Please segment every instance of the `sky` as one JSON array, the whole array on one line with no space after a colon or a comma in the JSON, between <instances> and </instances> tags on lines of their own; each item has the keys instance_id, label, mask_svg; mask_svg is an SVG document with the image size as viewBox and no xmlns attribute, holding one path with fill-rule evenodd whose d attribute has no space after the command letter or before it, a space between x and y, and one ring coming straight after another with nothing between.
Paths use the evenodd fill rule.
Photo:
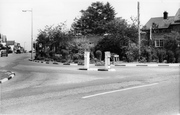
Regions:
<instances>
[{"instance_id":1,"label":"sky","mask_svg":"<svg viewBox=\"0 0 180 115\"><path fill-rule=\"evenodd\" d=\"M176 13L180 7L180 2L179 0L0 0L0 33L6 36L8 40L16 40L14 41L20 43L23 48L24 46L26 50L30 50L31 46L31 12L22 12L22 10L29 10L33 9L33 40L35 40L36 39L40 29L44 29L46 25L50 25L48 26L60 24L61 22L65 22L67 26L67 28L70 28L73 21L76 17L80 17L81 15L80 11L85 10L90 6L92 2L96 2L99 1L104 3L108 2L114 7L116 14L117 12L116 17L121 17L126 20L130 21L130 17L137 17L137 2L139 1L140 3L140 21L141 25L145 25L148 20L152 17L162 17L164 11L167 11L169 16L175 16Z\"/></svg>"}]
</instances>

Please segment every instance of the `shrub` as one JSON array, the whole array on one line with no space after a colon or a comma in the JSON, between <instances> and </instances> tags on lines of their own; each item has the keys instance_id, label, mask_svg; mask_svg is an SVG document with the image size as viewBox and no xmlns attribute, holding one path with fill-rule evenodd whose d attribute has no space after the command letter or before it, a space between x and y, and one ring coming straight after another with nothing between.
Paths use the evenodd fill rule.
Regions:
<instances>
[{"instance_id":1,"label":"shrub","mask_svg":"<svg viewBox=\"0 0 180 115\"><path fill-rule=\"evenodd\" d=\"M99 61L101 61L102 57L102 52L99 50L96 51L96 56Z\"/></svg>"},{"instance_id":2,"label":"shrub","mask_svg":"<svg viewBox=\"0 0 180 115\"><path fill-rule=\"evenodd\" d=\"M84 60L78 60L78 65L83 65L84 64Z\"/></svg>"},{"instance_id":3,"label":"shrub","mask_svg":"<svg viewBox=\"0 0 180 115\"><path fill-rule=\"evenodd\" d=\"M152 51L151 57L153 62L158 62L157 50L153 48Z\"/></svg>"},{"instance_id":4,"label":"shrub","mask_svg":"<svg viewBox=\"0 0 180 115\"><path fill-rule=\"evenodd\" d=\"M45 58L45 61L49 61L49 58Z\"/></svg>"},{"instance_id":5,"label":"shrub","mask_svg":"<svg viewBox=\"0 0 180 115\"><path fill-rule=\"evenodd\" d=\"M62 49L61 52L62 50L62 54L63 58L68 59L69 51L66 49Z\"/></svg>"},{"instance_id":6,"label":"shrub","mask_svg":"<svg viewBox=\"0 0 180 115\"><path fill-rule=\"evenodd\" d=\"M157 53L158 58L160 63L162 63L165 57L166 51L163 49L159 49Z\"/></svg>"},{"instance_id":7,"label":"shrub","mask_svg":"<svg viewBox=\"0 0 180 115\"><path fill-rule=\"evenodd\" d=\"M39 56L41 55L36 55L35 58L35 60L44 60L44 57Z\"/></svg>"},{"instance_id":8,"label":"shrub","mask_svg":"<svg viewBox=\"0 0 180 115\"><path fill-rule=\"evenodd\" d=\"M132 43L128 45L130 46L128 47L124 47L125 53L125 57L127 58L125 58L127 62L132 62L138 59L138 54L139 56L138 51L138 46L136 44Z\"/></svg>"},{"instance_id":9,"label":"shrub","mask_svg":"<svg viewBox=\"0 0 180 115\"><path fill-rule=\"evenodd\" d=\"M73 62L72 60L68 60L63 64L69 64Z\"/></svg>"},{"instance_id":10,"label":"shrub","mask_svg":"<svg viewBox=\"0 0 180 115\"><path fill-rule=\"evenodd\" d=\"M90 61L90 64L94 64L95 62L94 58L93 60L92 58Z\"/></svg>"},{"instance_id":11,"label":"shrub","mask_svg":"<svg viewBox=\"0 0 180 115\"><path fill-rule=\"evenodd\" d=\"M95 64L98 60L97 58L94 58L94 59Z\"/></svg>"},{"instance_id":12,"label":"shrub","mask_svg":"<svg viewBox=\"0 0 180 115\"><path fill-rule=\"evenodd\" d=\"M141 56L139 60L140 64L141 63L147 62L146 58Z\"/></svg>"},{"instance_id":13,"label":"shrub","mask_svg":"<svg viewBox=\"0 0 180 115\"><path fill-rule=\"evenodd\" d=\"M95 66L105 66L105 63L102 61L98 62L96 62Z\"/></svg>"},{"instance_id":14,"label":"shrub","mask_svg":"<svg viewBox=\"0 0 180 115\"><path fill-rule=\"evenodd\" d=\"M54 51L50 51L49 53L49 57L54 57L55 56L55 52Z\"/></svg>"},{"instance_id":15,"label":"shrub","mask_svg":"<svg viewBox=\"0 0 180 115\"><path fill-rule=\"evenodd\" d=\"M133 62L134 61L134 57L132 52L131 51L127 51L126 54L127 62Z\"/></svg>"},{"instance_id":16,"label":"shrub","mask_svg":"<svg viewBox=\"0 0 180 115\"><path fill-rule=\"evenodd\" d=\"M78 63L80 61L76 60L73 60L74 63Z\"/></svg>"},{"instance_id":17,"label":"shrub","mask_svg":"<svg viewBox=\"0 0 180 115\"><path fill-rule=\"evenodd\" d=\"M176 63L180 63L180 56L176 58Z\"/></svg>"},{"instance_id":18,"label":"shrub","mask_svg":"<svg viewBox=\"0 0 180 115\"><path fill-rule=\"evenodd\" d=\"M174 57L174 53L172 51L168 50L166 54L167 56L167 63L173 63L175 61Z\"/></svg>"},{"instance_id":19,"label":"shrub","mask_svg":"<svg viewBox=\"0 0 180 115\"><path fill-rule=\"evenodd\" d=\"M180 49L177 49L175 55L176 59L176 63L180 63Z\"/></svg>"},{"instance_id":20,"label":"shrub","mask_svg":"<svg viewBox=\"0 0 180 115\"><path fill-rule=\"evenodd\" d=\"M79 59L79 55L78 54L74 54L72 57L73 62L74 60L78 60Z\"/></svg>"},{"instance_id":21,"label":"shrub","mask_svg":"<svg viewBox=\"0 0 180 115\"><path fill-rule=\"evenodd\" d=\"M68 60L65 59L62 59L61 62L64 63Z\"/></svg>"},{"instance_id":22,"label":"shrub","mask_svg":"<svg viewBox=\"0 0 180 115\"><path fill-rule=\"evenodd\" d=\"M55 56L54 60L58 62L61 62L62 58L62 57Z\"/></svg>"},{"instance_id":23,"label":"shrub","mask_svg":"<svg viewBox=\"0 0 180 115\"><path fill-rule=\"evenodd\" d=\"M54 54L51 59L53 61L61 62L62 56L59 54ZM49 60L50 62L50 59Z\"/></svg>"}]
</instances>

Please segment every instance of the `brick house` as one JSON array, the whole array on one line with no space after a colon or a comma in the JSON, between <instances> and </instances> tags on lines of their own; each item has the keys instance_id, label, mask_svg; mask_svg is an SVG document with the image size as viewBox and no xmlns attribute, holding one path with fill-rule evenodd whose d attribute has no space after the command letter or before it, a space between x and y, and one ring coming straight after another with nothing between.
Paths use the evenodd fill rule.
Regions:
<instances>
[{"instance_id":1,"label":"brick house","mask_svg":"<svg viewBox=\"0 0 180 115\"><path fill-rule=\"evenodd\" d=\"M145 36L149 39L147 40L151 40L155 43L152 44L156 46L154 47L163 47L164 43L164 35L172 32L173 31L179 32L180 34L180 8L179 8L175 16L168 16L168 12L165 11L163 14L163 17L154 17L149 20L142 29L142 31L146 33L147 34L142 35L142 40Z\"/></svg>"}]
</instances>

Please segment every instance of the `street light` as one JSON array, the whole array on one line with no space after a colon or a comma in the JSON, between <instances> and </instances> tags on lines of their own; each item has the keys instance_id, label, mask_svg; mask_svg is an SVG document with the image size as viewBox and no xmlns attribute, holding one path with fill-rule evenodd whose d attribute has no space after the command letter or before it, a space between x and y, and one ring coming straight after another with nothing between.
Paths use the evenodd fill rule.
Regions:
<instances>
[{"instance_id":1,"label":"street light","mask_svg":"<svg viewBox=\"0 0 180 115\"><path fill-rule=\"evenodd\" d=\"M25 43L27 42L24 42L24 52L25 50Z\"/></svg>"},{"instance_id":2,"label":"street light","mask_svg":"<svg viewBox=\"0 0 180 115\"><path fill-rule=\"evenodd\" d=\"M33 9L29 10L22 10L22 12L31 12L31 60L32 60L33 46Z\"/></svg>"}]
</instances>

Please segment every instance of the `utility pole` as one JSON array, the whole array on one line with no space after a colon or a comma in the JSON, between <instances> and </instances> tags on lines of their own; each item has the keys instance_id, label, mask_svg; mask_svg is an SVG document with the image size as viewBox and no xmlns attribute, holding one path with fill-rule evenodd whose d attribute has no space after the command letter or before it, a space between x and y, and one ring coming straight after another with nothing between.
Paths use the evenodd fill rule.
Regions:
<instances>
[{"instance_id":1,"label":"utility pole","mask_svg":"<svg viewBox=\"0 0 180 115\"><path fill-rule=\"evenodd\" d=\"M138 1L138 7L137 5L138 11L138 33L139 47L139 57L140 59L141 51L141 44L140 31L140 3Z\"/></svg>"},{"instance_id":2,"label":"utility pole","mask_svg":"<svg viewBox=\"0 0 180 115\"><path fill-rule=\"evenodd\" d=\"M22 12L31 12L31 61L33 59L33 55L32 57L33 53L32 55L33 51L33 9L29 10L22 10Z\"/></svg>"},{"instance_id":3,"label":"utility pole","mask_svg":"<svg viewBox=\"0 0 180 115\"><path fill-rule=\"evenodd\" d=\"M153 45L152 44L152 26L150 26L150 37L149 35L150 39L149 42L149 46Z\"/></svg>"}]
</instances>

